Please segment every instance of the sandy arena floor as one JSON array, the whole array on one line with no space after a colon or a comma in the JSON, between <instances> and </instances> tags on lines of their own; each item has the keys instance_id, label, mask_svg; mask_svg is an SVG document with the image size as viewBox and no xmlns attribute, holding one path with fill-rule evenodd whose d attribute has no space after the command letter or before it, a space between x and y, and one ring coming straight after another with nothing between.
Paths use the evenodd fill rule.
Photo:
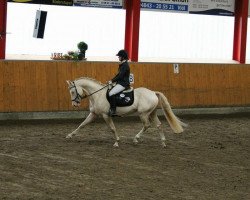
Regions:
<instances>
[{"instance_id":1,"label":"sandy arena floor","mask_svg":"<svg viewBox=\"0 0 250 200\"><path fill-rule=\"evenodd\" d=\"M142 126L138 119L115 119L114 121L121 137L120 148L116 149L112 147L114 141L111 132L102 120L93 123L81 130L81 134L71 139L65 139L66 135L72 131L79 125L80 121L55 120L45 121L24 121L0 122L0 199L19 199L23 200L32 199L36 200L45 199L58 199L111 200L156 200L160 199L169 200L250 200L249 182L250 172L250 116L222 116L208 117L180 117L190 126L181 134L174 134L170 129L166 121L161 119L166 133L167 143L167 148L163 149L160 145L159 137L156 129L151 128L145 133L143 142L135 146L131 140Z\"/></svg>"}]
</instances>

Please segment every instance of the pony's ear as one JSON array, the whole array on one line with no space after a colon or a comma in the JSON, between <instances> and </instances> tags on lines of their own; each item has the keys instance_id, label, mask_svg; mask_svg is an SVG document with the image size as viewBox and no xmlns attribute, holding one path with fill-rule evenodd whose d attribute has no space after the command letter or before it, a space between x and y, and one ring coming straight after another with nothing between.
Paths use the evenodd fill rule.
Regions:
<instances>
[{"instance_id":1,"label":"pony's ear","mask_svg":"<svg viewBox=\"0 0 250 200\"><path fill-rule=\"evenodd\" d=\"M69 86L73 85L71 81L70 80L66 80L66 81Z\"/></svg>"}]
</instances>

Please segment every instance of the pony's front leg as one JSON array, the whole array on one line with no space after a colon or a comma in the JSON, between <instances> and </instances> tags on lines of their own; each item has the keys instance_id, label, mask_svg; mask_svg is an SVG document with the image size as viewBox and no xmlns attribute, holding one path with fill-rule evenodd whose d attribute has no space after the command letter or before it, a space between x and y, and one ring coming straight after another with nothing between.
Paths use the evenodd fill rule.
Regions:
<instances>
[{"instance_id":1,"label":"pony's front leg","mask_svg":"<svg viewBox=\"0 0 250 200\"><path fill-rule=\"evenodd\" d=\"M109 126L114 134L116 140L113 146L115 147L119 147L119 142L118 144L119 140L119 136L117 132L114 124L112 118L105 114L103 114L103 117L108 126Z\"/></svg>"},{"instance_id":2,"label":"pony's front leg","mask_svg":"<svg viewBox=\"0 0 250 200\"><path fill-rule=\"evenodd\" d=\"M72 138L72 136L77 134L80 128L84 127L85 126L91 122L96 118L96 114L95 114L91 112L87 117L80 125L78 128L71 133L66 136L66 138Z\"/></svg>"}]
</instances>

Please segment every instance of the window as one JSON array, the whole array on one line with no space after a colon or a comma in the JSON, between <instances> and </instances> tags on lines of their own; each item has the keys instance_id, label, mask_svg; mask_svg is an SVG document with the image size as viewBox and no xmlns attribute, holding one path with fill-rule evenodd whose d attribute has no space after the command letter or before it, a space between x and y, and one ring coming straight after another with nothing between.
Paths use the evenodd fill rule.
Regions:
<instances>
[{"instance_id":1,"label":"window","mask_svg":"<svg viewBox=\"0 0 250 200\"><path fill-rule=\"evenodd\" d=\"M151 58L155 60L184 59L192 59L194 60L205 59L211 62L218 60L232 60L234 26L234 18L232 17L217 16L184 14L163 12L143 11L141 13L140 40L139 55L140 58Z\"/></svg>"}]
</instances>

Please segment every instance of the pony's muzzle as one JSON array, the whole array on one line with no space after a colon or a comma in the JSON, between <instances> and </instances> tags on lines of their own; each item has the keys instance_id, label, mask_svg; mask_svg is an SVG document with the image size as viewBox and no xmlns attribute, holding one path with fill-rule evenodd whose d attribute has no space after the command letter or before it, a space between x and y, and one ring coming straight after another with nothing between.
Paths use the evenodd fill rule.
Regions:
<instances>
[{"instance_id":1,"label":"pony's muzzle","mask_svg":"<svg viewBox=\"0 0 250 200\"><path fill-rule=\"evenodd\" d=\"M72 102L72 106L77 107L81 106L80 105L80 103L78 102Z\"/></svg>"}]
</instances>

